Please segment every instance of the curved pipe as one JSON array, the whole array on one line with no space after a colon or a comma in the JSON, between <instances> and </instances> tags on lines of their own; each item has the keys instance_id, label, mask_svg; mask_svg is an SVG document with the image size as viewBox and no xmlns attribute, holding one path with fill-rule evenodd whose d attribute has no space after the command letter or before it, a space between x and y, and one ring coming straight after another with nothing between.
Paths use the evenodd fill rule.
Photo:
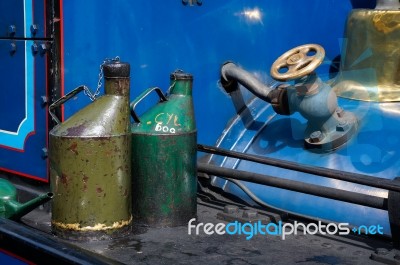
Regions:
<instances>
[{"instance_id":1,"label":"curved pipe","mask_svg":"<svg viewBox=\"0 0 400 265\"><path fill-rule=\"evenodd\" d=\"M255 76L231 62L226 62L221 68L221 84L224 88L227 93L231 94L232 97L239 88L238 84L241 84L243 86L256 96L261 99L271 104L276 113L283 115L290 115L291 113L289 109L288 98L286 89L276 88L266 85L259 81Z\"/></svg>"},{"instance_id":2,"label":"curved pipe","mask_svg":"<svg viewBox=\"0 0 400 265\"><path fill-rule=\"evenodd\" d=\"M267 86L258 80L255 76L231 62L226 62L221 68L221 83L227 92L230 93L238 89L237 83L239 83L246 88L256 96L265 101L271 103L271 98L269 95L271 91L273 91L272 87Z\"/></svg>"}]
</instances>

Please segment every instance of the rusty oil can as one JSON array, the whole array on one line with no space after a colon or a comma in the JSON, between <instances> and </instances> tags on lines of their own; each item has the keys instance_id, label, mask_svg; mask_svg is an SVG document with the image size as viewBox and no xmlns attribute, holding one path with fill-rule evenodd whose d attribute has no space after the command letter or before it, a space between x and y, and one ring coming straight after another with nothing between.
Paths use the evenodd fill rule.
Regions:
<instances>
[{"instance_id":1,"label":"rusty oil can","mask_svg":"<svg viewBox=\"0 0 400 265\"><path fill-rule=\"evenodd\" d=\"M116 61L104 63L103 67L105 82L105 95L98 98L64 122L57 125L50 131L49 145L50 171L51 185L54 196L52 207L52 230L57 236L68 239L81 240L97 240L120 236L130 231L132 221L131 208L131 176L130 159L131 155L130 144L131 138L130 133L129 106L130 84L130 65ZM51 111L86 88L82 85L51 105L50 114L55 118Z\"/></svg>"},{"instance_id":2,"label":"rusty oil can","mask_svg":"<svg viewBox=\"0 0 400 265\"><path fill-rule=\"evenodd\" d=\"M195 122L192 95L192 85L193 79L192 75L177 70L171 74L170 93L167 98L159 88L151 88L145 91L131 103L131 113L135 122L132 126L132 190L133 216L136 224L156 227L163 227L185 225L192 218L196 217L197 206L196 199L197 182L196 173L196 150L197 132ZM146 112L139 118L135 111L136 105L153 91L157 93L160 99L159 103Z\"/></svg>"}]
</instances>

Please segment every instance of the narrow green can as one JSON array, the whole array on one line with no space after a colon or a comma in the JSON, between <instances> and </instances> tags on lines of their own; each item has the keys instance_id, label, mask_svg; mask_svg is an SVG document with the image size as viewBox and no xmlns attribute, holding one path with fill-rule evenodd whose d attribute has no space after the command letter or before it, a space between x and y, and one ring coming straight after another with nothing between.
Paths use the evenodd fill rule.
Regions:
<instances>
[{"instance_id":1,"label":"narrow green can","mask_svg":"<svg viewBox=\"0 0 400 265\"><path fill-rule=\"evenodd\" d=\"M155 227L164 227L184 225L192 218L196 217L197 208L196 197L197 186L196 165L196 152L197 134L192 97L192 87L193 79L192 75L179 70L172 73L169 91L167 98L159 88L151 88L145 91L131 103L131 113L135 123L132 124L132 191L133 213L135 223ZM135 111L137 104L153 91L157 93L160 99L159 103L146 112L139 118Z\"/></svg>"},{"instance_id":2,"label":"narrow green can","mask_svg":"<svg viewBox=\"0 0 400 265\"><path fill-rule=\"evenodd\" d=\"M130 129L129 90L129 81L130 68L129 64L117 62L111 62L104 65L105 95L98 98L64 122L59 124L51 130L49 140L49 152L51 185L54 196L52 203L52 230L57 236L68 239L83 240L99 240L123 235L130 230L132 220L131 209L131 151L130 147L131 139ZM79 87L49 106L51 111L66 101L72 98L79 92L85 90L85 87Z\"/></svg>"}]
</instances>

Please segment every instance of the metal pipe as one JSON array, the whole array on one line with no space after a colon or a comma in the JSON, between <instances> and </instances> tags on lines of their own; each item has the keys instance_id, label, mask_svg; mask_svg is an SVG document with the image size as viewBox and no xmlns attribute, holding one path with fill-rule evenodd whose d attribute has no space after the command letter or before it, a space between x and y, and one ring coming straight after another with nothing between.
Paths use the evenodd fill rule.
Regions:
<instances>
[{"instance_id":1,"label":"metal pipe","mask_svg":"<svg viewBox=\"0 0 400 265\"><path fill-rule=\"evenodd\" d=\"M237 82L246 88L255 95L261 99L270 103L272 99L267 95L274 89L268 86L267 86L258 80L255 76L231 62L226 62L221 68L221 78L222 84L226 89L228 93L232 92L234 91L228 91L227 87L232 87L232 82ZM239 89L236 85L233 89L232 90Z\"/></svg>"},{"instance_id":2,"label":"metal pipe","mask_svg":"<svg viewBox=\"0 0 400 265\"><path fill-rule=\"evenodd\" d=\"M222 177L250 182L294 191L302 193L336 200L356 204L373 208L387 210L388 208L388 203L386 198L384 198L368 195L332 188L297 181L279 178L261 174L233 169L225 168L203 163L198 163L197 168L198 172L205 173Z\"/></svg>"},{"instance_id":3,"label":"metal pipe","mask_svg":"<svg viewBox=\"0 0 400 265\"><path fill-rule=\"evenodd\" d=\"M385 189L400 192L400 184L396 183L392 180L361 174L345 172L338 170L306 165L300 164L293 162L271 158L237 152L215 147L198 144L198 150L203 152L236 158L267 165L301 172L315 175L349 182L369 186L371 187Z\"/></svg>"}]
</instances>

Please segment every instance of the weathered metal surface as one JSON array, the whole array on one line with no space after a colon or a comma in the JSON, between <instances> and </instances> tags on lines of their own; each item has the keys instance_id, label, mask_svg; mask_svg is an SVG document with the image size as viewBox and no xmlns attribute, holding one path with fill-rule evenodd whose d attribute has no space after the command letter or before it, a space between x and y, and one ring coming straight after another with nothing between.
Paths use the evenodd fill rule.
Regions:
<instances>
[{"instance_id":1,"label":"weathered metal surface","mask_svg":"<svg viewBox=\"0 0 400 265\"><path fill-rule=\"evenodd\" d=\"M131 183L130 152L129 91L129 64L111 63L104 66L106 95L99 98L63 123L55 127L50 133L50 148L49 152L50 164L51 186L55 195L52 211L52 230L61 237L77 239L99 239L110 236L116 236L128 231L132 220L131 211ZM116 67L121 71L107 71Z\"/></svg>"},{"instance_id":2,"label":"weathered metal surface","mask_svg":"<svg viewBox=\"0 0 400 265\"><path fill-rule=\"evenodd\" d=\"M13 219L16 220L33 210L40 205L48 201L53 197L52 193L46 193L39 196L27 202L23 203L19 203L17 200L17 191L15 187L8 181L0 178L0 217Z\"/></svg>"},{"instance_id":3,"label":"weathered metal surface","mask_svg":"<svg viewBox=\"0 0 400 265\"><path fill-rule=\"evenodd\" d=\"M196 174L196 145L197 133L193 111L192 94L192 75L180 73L173 73L171 77L170 95L167 100L159 103L140 117L140 122L132 124L132 188L133 215L136 223L154 226L173 226L184 225L192 218L196 216L196 191L197 187ZM141 95L130 105L135 106L137 101L142 100ZM148 95L147 90L142 95Z\"/></svg>"},{"instance_id":4,"label":"weathered metal surface","mask_svg":"<svg viewBox=\"0 0 400 265\"><path fill-rule=\"evenodd\" d=\"M400 10L372 10L361 9L352 11L348 19L339 76L336 81L335 89L340 96L359 100L387 102L400 100L400 76L399 72L400 50L398 47L400 39Z\"/></svg>"},{"instance_id":5,"label":"weathered metal surface","mask_svg":"<svg viewBox=\"0 0 400 265\"><path fill-rule=\"evenodd\" d=\"M144 135L134 134L132 142L133 158L132 164L133 172L133 187L132 191L133 203L133 214L136 222L156 226L174 226L186 224L188 220L196 216L196 148L196 132L174 135Z\"/></svg>"}]
</instances>

